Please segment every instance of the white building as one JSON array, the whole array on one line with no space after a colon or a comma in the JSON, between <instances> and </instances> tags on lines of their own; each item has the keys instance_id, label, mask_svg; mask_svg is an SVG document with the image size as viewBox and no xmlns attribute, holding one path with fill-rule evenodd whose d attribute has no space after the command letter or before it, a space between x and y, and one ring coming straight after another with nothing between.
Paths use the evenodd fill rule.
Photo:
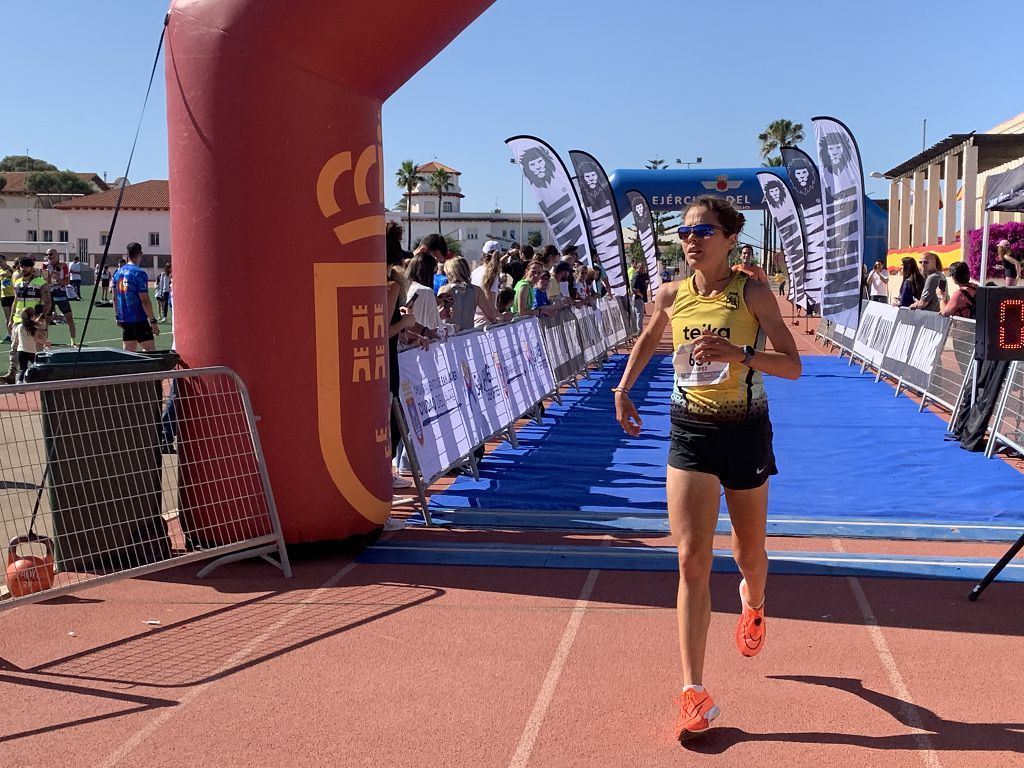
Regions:
<instances>
[{"instance_id":1,"label":"white building","mask_svg":"<svg viewBox=\"0 0 1024 768\"><path fill-rule=\"evenodd\" d=\"M409 241L409 221L411 213L411 242L413 246L426 235L440 231L447 239L459 242L466 257L473 261L477 258L484 243L490 239L499 241L505 249L514 241L525 245L534 232L542 244L555 242L542 216L538 213L493 212L485 213L463 212L460 205L464 196L461 191L460 172L435 161L417 167L417 173L424 179L413 192L409 204L409 211L389 211L386 215L387 220L397 222L407 229L405 242ZM440 195L427 183L428 176L438 168L448 172L452 178L449 188ZM437 214L440 205L440 222Z\"/></svg>"},{"instance_id":2,"label":"white building","mask_svg":"<svg viewBox=\"0 0 1024 768\"><path fill-rule=\"evenodd\" d=\"M98 265L109 236L110 224L120 189L109 187L97 174L83 173L77 174L98 189L94 194L38 194L25 191L26 172L2 172L7 184L0 194L0 252L12 259L26 254L40 260L47 249L54 247L68 260L77 254L88 268ZM142 244L144 251L142 266L152 274L161 269L170 257L171 246L168 181L152 180L126 186L108 260L113 267L125 253L127 243L135 241Z\"/></svg>"},{"instance_id":3,"label":"white building","mask_svg":"<svg viewBox=\"0 0 1024 768\"><path fill-rule=\"evenodd\" d=\"M68 213L56 207L60 204L84 196L80 194L34 193L26 190L26 181L31 172L2 171L6 186L0 191L0 252L12 259L24 255L40 258L51 247L57 248L61 253L74 252L74 243L69 240L70 230ZM108 190L107 184L96 173L77 173L79 177L93 186L96 191Z\"/></svg>"},{"instance_id":4,"label":"white building","mask_svg":"<svg viewBox=\"0 0 1024 768\"><path fill-rule=\"evenodd\" d=\"M149 180L126 185L115 231L108 252L108 263L116 267L117 260L126 253L126 246L130 241L142 244L144 254L139 265L152 275L161 270L171 257L171 244L169 186L167 180ZM77 197L55 205L56 209L66 215L72 255L78 255L87 266L98 266L109 237L109 227L119 192L119 188L112 188L95 194Z\"/></svg>"}]
</instances>

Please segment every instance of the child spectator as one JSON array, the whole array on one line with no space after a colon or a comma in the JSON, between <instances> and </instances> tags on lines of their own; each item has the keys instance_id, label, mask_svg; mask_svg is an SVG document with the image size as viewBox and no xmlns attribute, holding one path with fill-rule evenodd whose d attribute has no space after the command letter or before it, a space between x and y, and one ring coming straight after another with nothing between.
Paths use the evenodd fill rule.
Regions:
<instances>
[{"instance_id":1,"label":"child spectator","mask_svg":"<svg viewBox=\"0 0 1024 768\"><path fill-rule=\"evenodd\" d=\"M37 352L48 345L44 332L45 322L41 317L42 309L40 305L32 308L26 308L21 312L20 321L16 328L16 332L18 336L18 366L17 383L24 382L27 369L35 360Z\"/></svg>"},{"instance_id":2,"label":"child spectator","mask_svg":"<svg viewBox=\"0 0 1024 768\"><path fill-rule=\"evenodd\" d=\"M501 314L509 313L515 297L515 291L511 288L503 288L498 293L496 304L497 304L497 311Z\"/></svg>"}]
</instances>

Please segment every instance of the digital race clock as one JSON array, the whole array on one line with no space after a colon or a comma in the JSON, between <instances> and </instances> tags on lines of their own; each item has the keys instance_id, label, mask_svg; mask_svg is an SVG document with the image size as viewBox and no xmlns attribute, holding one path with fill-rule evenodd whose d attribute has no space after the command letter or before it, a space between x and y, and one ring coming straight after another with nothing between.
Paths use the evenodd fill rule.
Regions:
<instances>
[{"instance_id":1,"label":"digital race clock","mask_svg":"<svg viewBox=\"0 0 1024 768\"><path fill-rule=\"evenodd\" d=\"M976 315L977 321L975 351L975 357L982 360L1024 360L1024 287L978 287L976 295Z\"/></svg>"}]
</instances>

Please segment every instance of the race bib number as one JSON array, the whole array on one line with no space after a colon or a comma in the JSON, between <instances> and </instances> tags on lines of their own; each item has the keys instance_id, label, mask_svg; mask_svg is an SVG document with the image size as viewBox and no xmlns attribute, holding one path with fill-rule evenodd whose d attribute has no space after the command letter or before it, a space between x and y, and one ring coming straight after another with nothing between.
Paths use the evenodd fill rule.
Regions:
<instances>
[{"instance_id":1,"label":"race bib number","mask_svg":"<svg viewBox=\"0 0 1024 768\"><path fill-rule=\"evenodd\" d=\"M693 353L695 342L678 346L673 356L673 366L675 371L677 385L683 387L699 387L708 386L720 383L728 377L729 363L714 361L699 363L694 359Z\"/></svg>"}]
</instances>

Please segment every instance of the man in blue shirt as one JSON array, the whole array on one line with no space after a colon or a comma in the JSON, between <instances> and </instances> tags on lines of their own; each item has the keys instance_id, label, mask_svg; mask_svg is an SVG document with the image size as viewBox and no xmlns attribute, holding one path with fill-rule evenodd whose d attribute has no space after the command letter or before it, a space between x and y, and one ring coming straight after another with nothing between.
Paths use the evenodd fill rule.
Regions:
<instances>
[{"instance_id":1,"label":"man in blue shirt","mask_svg":"<svg viewBox=\"0 0 1024 768\"><path fill-rule=\"evenodd\" d=\"M141 245L135 241L127 245L127 263L116 271L112 279L115 314L118 326L122 328L123 350L134 351L140 343L144 351L155 351L154 335L160 333L153 310L148 290L148 275L138 265L143 253Z\"/></svg>"}]
</instances>

